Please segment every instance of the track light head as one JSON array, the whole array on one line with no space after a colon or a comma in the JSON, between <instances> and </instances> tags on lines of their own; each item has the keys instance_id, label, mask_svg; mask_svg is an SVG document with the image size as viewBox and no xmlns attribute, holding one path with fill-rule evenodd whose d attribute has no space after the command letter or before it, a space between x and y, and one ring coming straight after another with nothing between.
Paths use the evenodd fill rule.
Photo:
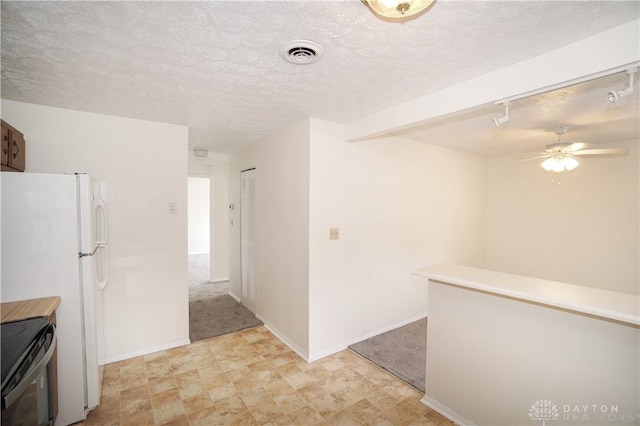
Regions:
<instances>
[{"instance_id":1,"label":"track light head","mask_svg":"<svg viewBox=\"0 0 640 426\"><path fill-rule=\"evenodd\" d=\"M496 128L500 127L500 125L508 121L509 121L509 102L505 102L504 104L505 108L505 114L503 117L497 118L492 118L493 123Z\"/></svg>"},{"instance_id":2,"label":"track light head","mask_svg":"<svg viewBox=\"0 0 640 426\"><path fill-rule=\"evenodd\" d=\"M510 119L506 116L502 116L504 117L496 118L492 118L493 123L496 128L500 126L502 124L508 121Z\"/></svg>"},{"instance_id":3,"label":"track light head","mask_svg":"<svg viewBox=\"0 0 640 426\"><path fill-rule=\"evenodd\" d=\"M617 91L609 91L608 94L608 101L611 103L615 103L620 99L618 98L624 97L631 94L634 90L632 87L630 87L626 89L625 90L616 92Z\"/></svg>"},{"instance_id":4,"label":"track light head","mask_svg":"<svg viewBox=\"0 0 640 426\"><path fill-rule=\"evenodd\" d=\"M637 68L627 70L627 74L629 75L629 84L627 88L621 91L608 91L607 98L610 103L615 103L621 98L630 95L634 90L633 85L633 81L634 75L637 71Z\"/></svg>"}]
</instances>

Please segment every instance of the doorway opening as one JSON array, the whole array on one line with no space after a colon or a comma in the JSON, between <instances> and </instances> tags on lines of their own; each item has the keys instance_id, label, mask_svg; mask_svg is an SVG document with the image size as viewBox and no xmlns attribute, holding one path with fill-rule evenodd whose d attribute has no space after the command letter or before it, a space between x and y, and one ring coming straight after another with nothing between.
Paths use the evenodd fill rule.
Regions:
<instances>
[{"instance_id":1,"label":"doorway opening","mask_svg":"<svg viewBox=\"0 0 640 426\"><path fill-rule=\"evenodd\" d=\"M228 281L214 282L215 270L215 263L211 261L215 255L211 241L212 205L212 177L203 177L189 176L188 181L188 270L189 296L190 300L205 297L212 297L224 294L228 291Z\"/></svg>"},{"instance_id":2,"label":"doorway opening","mask_svg":"<svg viewBox=\"0 0 640 426\"><path fill-rule=\"evenodd\" d=\"M188 176L188 266L189 302L189 337L192 342L210 338L263 324L240 302L240 298L230 292L228 273L228 254L229 214L227 168L226 163L218 163L215 172L212 166L207 167L211 176L201 174Z\"/></svg>"},{"instance_id":3,"label":"doorway opening","mask_svg":"<svg viewBox=\"0 0 640 426\"><path fill-rule=\"evenodd\" d=\"M210 178L206 177L188 177L188 245L189 267L189 285L192 286L210 281L211 275L210 250Z\"/></svg>"}]
</instances>

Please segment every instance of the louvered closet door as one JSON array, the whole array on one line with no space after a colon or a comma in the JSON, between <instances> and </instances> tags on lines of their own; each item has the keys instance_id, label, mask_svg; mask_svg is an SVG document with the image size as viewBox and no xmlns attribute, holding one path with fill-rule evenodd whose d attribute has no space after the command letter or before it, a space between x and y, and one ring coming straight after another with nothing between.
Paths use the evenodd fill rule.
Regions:
<instances>
[{"instance_id":1,"label":"louvered closet door","mask_svg":"<svg viewBox=\"0 0 640 426\"><path fill-rule=\"evenodd\" d=\"M256 188L255 168L241 173L241 219L240 223L241 239L241 260L242 282L242 290L241 301L249 310L255 313L256 297L255 274L255 251L256 229L256 206L255 202L256 196L255 192Z\"/></svg>"}]
</instances>

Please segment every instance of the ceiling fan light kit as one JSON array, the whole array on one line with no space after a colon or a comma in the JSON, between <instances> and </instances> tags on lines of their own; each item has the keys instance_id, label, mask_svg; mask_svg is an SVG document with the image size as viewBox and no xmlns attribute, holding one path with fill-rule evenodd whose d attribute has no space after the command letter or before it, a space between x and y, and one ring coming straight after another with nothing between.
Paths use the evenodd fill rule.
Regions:
<instances>
[{"instance_id":1,"label":"ceiling fan light kit","mask_svg":"<svg viewBox=\"0 0 640 426\"><path fill-rule=\"evenodd\" d=\"M634 79L634 75L637 71L637 68L633 68L626 71L629 76L629 84L627 88L621 91L609 91L607 96L609 103L615 103L621 98L629 95L634 92L633 83Z\"/></svg>"},{"instance_id":2,"label":"ceiling fan light kit","mask_svg":"<svg viewBox=\"0 0 640 426\"><path fill-rule=\"evenodd\" d=\"M426 10L435 0L361 0L374 14L382 18L399 21L404 20L410 17L418 14Z\"/></svg>"},{"instance_id":3,"label":"ceiling fan light kit","mask_svg":"<svg viewBox=\"0 0 640 426\"><path fill-rule=\"evenodd\" d=\"M570 171L578 167L579 163L575 158L570 155L566 154L558 154L546 159L546 160L541 163L541 167L547 171L559 173L565 171Z\"/></svg>"},{"instance_id":4,"label":"ceiling fan light kit","mask_svg":"<svg viewBox=\"0 0 640 426\"><path fill-rule=\"evenodd\" d=\"M574 170L580 164L575 156L623 156L628 154L628 150L624 148L593 148L588 144L581 142L565 142L563 138L569 127L565 126L558 126L553 130L558 136L558 142L546 146L541 155L537 155L531 159L542 158L546 159L541 163L541 167L547 171L557 173Z\"/></svg>"}]
</instances>

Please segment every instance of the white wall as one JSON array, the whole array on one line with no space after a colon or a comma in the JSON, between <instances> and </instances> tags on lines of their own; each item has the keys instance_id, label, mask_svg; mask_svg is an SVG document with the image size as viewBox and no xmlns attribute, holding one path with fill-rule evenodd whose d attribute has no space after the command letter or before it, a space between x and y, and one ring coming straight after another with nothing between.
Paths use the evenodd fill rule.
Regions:
<instances>
[{"instance_id":1,"label":"white wall","mask_svg":"<svg viewBox=\"0 0 640 426\"><path fill-rule=\"evenodd\" d=\"M430 280L429 328L427 337L428 359L426 366L426 394L423 402L456 420L456 424L497 425L541 425L529 417L529 408L541 399L549 400L558 408L558 418L549 420L548 425L612 425L637 424L639 409L639 379L640 334L638 326L538 304L446 284ZM600 408L617 406L618 413L607 412L604 416Z\"/></svg>"},{"instance_id":2,"label":"white wall","mask_svg":"<svg viewBox=\"0 0 640 426\"><path fill-rule=\"evenodd\" d=\"M207 176L211 178L210 192L210 250L211 280L227 280L229 276L229 230L230 226L228 194L229 190L228 173L228 155L209 153L208 159L197 159L191 155L189 159L189 176Z\"/></svg>"},{"instance_id":3,"label":"white wall","mask_svg":"<svg viewBox=\"0 0 640 426\"><path fill-rule=\"evenodd\" d=\"M488 163L487 242L486 268L499 271L635 294L640 294L639 255L639 232L640 214L638 200L639 184L639 157L638 140L614 145L629 147L630 156L615 158L580 158L581 165L573 171L553 176L555 180L535 162L523 163L507 157L489 158Z\"/></svg>"},{"instance_id":4,"label":"white wall","mask_svg":"<svg viewBox=\"0 0 640 426\"><path fill-rule=\"evenodd\" d=\"M423 281L411 275L411 271L431 263L456 262L479 266L484 262L485 200L486 168L484 158L398 138L382 139L359 144L344 142L342 125L311 118L244 150L241 154L233 157L230 166L230 202L238 206L240 170L256 167L257 185L257 314L301 355L313 360L377 332L426 315L426 287ZM233 293L240 295L240 212L237 206L232 213L230 286ZM340 227L340 240L328 240L330 227Z\"/></svg>"},{"instance_id":5,"label":"white wall","mask_svg":"<svg viewBox=\"0 0 640 426\"><path fill-rule=\"evenodd\" d=\"M229 202L228 195L228 161L217 163L214 167L214 183L212 204L214 213L211 218L212 237L213 247L211 264L213 268L212 280L228 280L229 276L229 210L228 206Z\"/></svg>"},{"instance_id":6,"label":"white wall","mask_svg":"<svg viewBox=\"0 0 640 426\"><path fill-rule=\"evenodd\" d=\"M234 224L231 229L230 260L230 292L240 296L240 172L245 169L256 167L256 288L257 292L256 313L260 319L280 337L303 356L307 356L309 336L309 289L308 285L309 275L309 120L305 120L252 145L231 158L229 176L229 201L235 205L230 218Z\"/></svg>"},{"instance_id":7,"label":"white wall","mask_svg":"<svg viewBox=\"0 0 640 426\"><path fill-rule=\"evenodd\" d=\"M310 358L317 358L390 327L427 314L427 290L424 280L411 275L411 271L430 264L448 262L479 266L484 263L485 185L486 168L484 158L396 137L357 143L344 142L342 125L311 119L310 210ZM328 240L330 227L340 228L340 240Z\"/></svg>"},{"instance_id":8,"label":"white wall","mask_svg":"<svg viewBox=\"0 0 640 426\"><path fill-rule=\"evenodd\" d=\"M188 177L188 254L195 254L210 253L210 197L211 193L210 184L210 178L200 177Z\"/></svg>"},{"instance_id":9,"label":"white wall","mask_svg":"<svg viewBox=\"0 0 640 426\"><path fill-rule=\"evenodd\" d=\"M105 198L109 206L109 241L110 281L104 292L105 332L105 358L110 361L188 343L187 228L187 127L88 113L10 101L2 100L2 118L23 132L27 143L27 172L68 173L85 171L106 184ZM178 202L178 213L170 216L168 208L169 202Z\"/></svg>"}]
</instances>

